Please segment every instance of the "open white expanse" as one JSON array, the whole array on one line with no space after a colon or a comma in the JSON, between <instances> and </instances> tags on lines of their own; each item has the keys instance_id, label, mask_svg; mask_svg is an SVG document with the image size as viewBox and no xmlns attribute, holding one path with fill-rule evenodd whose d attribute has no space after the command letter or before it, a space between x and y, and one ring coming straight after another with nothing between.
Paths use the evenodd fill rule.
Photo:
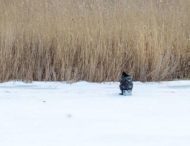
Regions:
<instances>
[{"instance_id":1,"label":"open white expanse","mask_svg":"<svg viewBox=\"0 0 190 146\"><path fill-rule=\"evenodd\" d=\"M31 83L15 82L0 83L0 146L190 146L190 81L175 81L171 82L149 83L135 82L134 87L133 96L122 96L118 95L120 91L118 87L120 83L101 83L103 84L94 83L80 82L72 84L68 84L61 82L35 82Z\"/></svg>"}]
</instances>

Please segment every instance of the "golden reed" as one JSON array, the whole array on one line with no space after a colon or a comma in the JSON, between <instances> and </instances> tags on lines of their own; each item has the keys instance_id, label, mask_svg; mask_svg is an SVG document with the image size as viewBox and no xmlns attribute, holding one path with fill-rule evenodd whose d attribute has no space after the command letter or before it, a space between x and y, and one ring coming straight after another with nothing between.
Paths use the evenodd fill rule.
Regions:
<instances>
[{"instance_id":1,"label":"golden reed","mask_svg":"<svg viewBox=\"0 0 190 146\"><path fill-rule=\"evenodd\" d=\"M132 74L135 80L147 81L164 80L169 80L178 78L183 79L190 78L190 0L0 0L0 81L15 80L25 80L29 81L38 80L66 80L109 81L113 81L118 79L122 70Z\"/></svg>"}]
</instances>

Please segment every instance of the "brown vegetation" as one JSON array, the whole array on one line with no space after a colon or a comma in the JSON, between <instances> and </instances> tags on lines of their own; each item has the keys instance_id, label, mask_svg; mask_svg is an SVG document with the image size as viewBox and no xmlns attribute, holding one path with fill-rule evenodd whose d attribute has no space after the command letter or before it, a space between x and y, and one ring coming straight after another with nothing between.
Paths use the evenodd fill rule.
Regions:
<instances>
[{"instance_id":1,"label":"brown vegetation","mask_svg":"<svg viewBox=\"0 0 190 146\"><path fill-rule=\"evenodd\" d=\"M190 0L0 0L0 81L13 80L76 80L99 81L112 81L117 80L122 70L132 74L136 80L146 81L167 80L178 78L184 79L190 77Z\"/></svg>"}]
</instances>

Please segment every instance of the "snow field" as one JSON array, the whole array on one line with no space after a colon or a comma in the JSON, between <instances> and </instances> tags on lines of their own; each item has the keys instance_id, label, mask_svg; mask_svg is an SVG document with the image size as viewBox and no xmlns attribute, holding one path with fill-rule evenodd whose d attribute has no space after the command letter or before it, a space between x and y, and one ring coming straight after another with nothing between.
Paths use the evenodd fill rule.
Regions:
<instances>
[{"instance_id":1,"label":"snow field","mask_svg":"<svg viewBox=\"0 0 190 146\"><path fill-rule=\"evenodd\" d=\"M190 81L171 81L173 82L147 83L134 82L133 96L123 96L119 95L120 91L118 82L112 83L96 83L80 82L72 84L68 84L64 82L35 82L31 83L15 82L0 83L0 146L128 146L190 146Z\"/></svg>"}]
</instances>

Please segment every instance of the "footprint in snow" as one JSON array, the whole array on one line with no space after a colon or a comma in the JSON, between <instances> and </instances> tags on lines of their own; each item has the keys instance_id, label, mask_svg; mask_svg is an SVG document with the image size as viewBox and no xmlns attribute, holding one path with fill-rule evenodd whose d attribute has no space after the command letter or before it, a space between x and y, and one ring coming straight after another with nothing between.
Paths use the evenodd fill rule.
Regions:
<instances>
[{"instance_id":1,"label":"footprint in snow","mask_svg":"<svg viewBox=\"0 0 190 146\"><path fill-rule=\"evenodd\" d=\"M67 114L66 117L68 118L72 118L72 115L71 114Z\"/></svg>"}]
</instances>

